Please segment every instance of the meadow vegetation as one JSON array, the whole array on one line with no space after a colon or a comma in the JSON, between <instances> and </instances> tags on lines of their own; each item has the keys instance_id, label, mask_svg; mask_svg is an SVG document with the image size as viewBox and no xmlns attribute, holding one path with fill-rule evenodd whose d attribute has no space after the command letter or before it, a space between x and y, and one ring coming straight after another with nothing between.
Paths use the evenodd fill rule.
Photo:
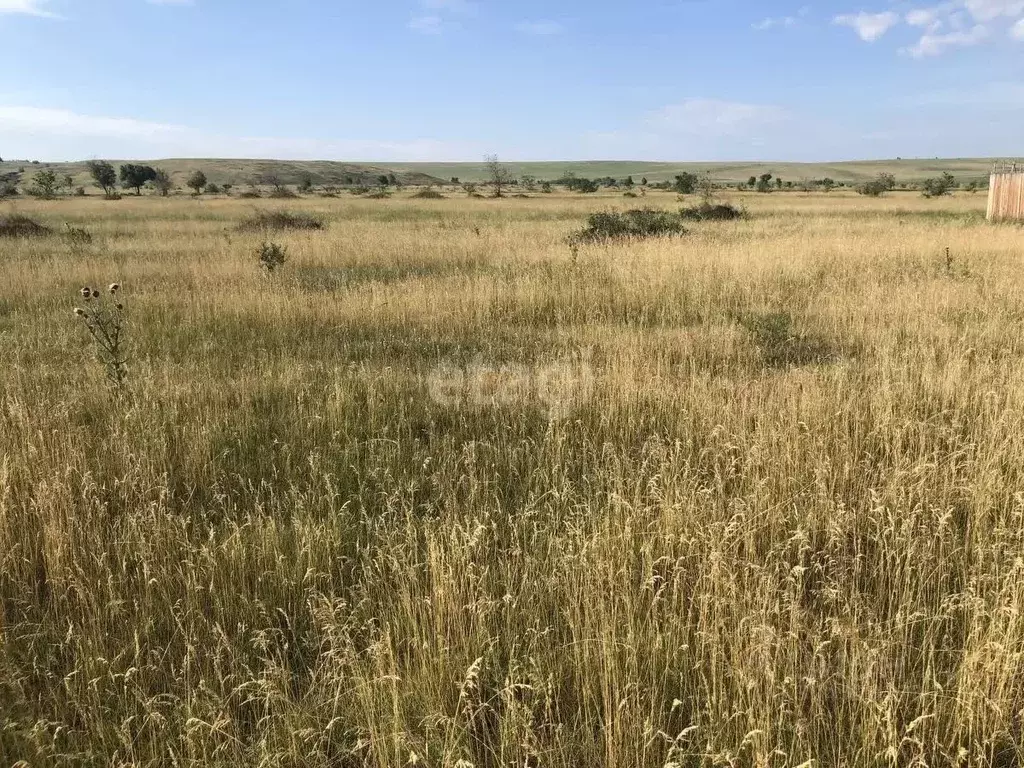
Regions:
<instances>
[{"instance_id":1,"label":"meadow vegetation","mask_svg":"<svg viewBox=\"0 0 1024 768\"><path fill-rule=\"evenodd\" d=\"M528 199L416 199L404 189L386 198L264 200L154 195L4 203L4 222L24 216L47 231L0 242L0 765L281 766L620 766L1017 766L1024 757L1024 347L1019 227L985 223L983 196L891 191L875 198L848 191L723 195L746 215L721 222L694 217L678 237L568 239L597 211L621 216L637 206L618 191L539 194ZM113 357L85 324L97 301L120 330ZM681 222L676 191L648 191L644 206ZM250 226L285 215L320 227Z\"/></svg>"}]
</instances>

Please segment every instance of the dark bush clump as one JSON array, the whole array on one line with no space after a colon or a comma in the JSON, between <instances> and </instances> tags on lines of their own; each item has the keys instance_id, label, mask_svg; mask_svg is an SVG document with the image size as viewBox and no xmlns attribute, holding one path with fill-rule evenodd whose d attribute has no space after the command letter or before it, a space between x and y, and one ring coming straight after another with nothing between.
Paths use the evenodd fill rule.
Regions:
<instances>
[{"instance_id":1,"label":"dark bush clump","mask_svg":"<svg viewBox=\"0 0 1024 768\"><path fill-rule=\"evenodd\" d=\"M664 211L645 208L629 210L624 212L603 212L591 214L586 227L570 237L577 242L593 242L612 239L633 239L686 234L679 215Z\"/></svg>"},{"instance_id":2,"label":"dark bush clump","mask_svg":"<svg viewBox=\"0 0 1024 768\"><path fill-rule=\"evenodd\" d=\"M47 227L38 223L26 216L19 214L11 214L4 216L0 216L0 237L37 237L51 234L51 230Z\"/></svg>"},{"instance_id":3,"label":"dark bush clump","mask_svg":"<svg viewBox=\"0 0 1024 768\"><path fill-rule=\"evenodd\" d=\"M744 216L744 211L728 203L714 204L705 202L699 205L684 208L680 210L680 216L683 220L694 221L724 221L740 219Z\"/></svg>"},{"instance_id":4,"label":"dark bush clump","mask_svg":"<svg viewBox=\"0 0 1024 768\"><path fill-rule=\"evenodd\" d=\"M415 193L412 197L416 199L428 199L435 200L446 199L446 197L435 189L430 188L426 188Z\"/></svg>"},{"instance_id":5,"label":"dark bush clump","mask_svg":"<svg viewBox=\"0 0 1024 768\"><path fill-rule=\"evenodd\" d=\"M309 214L285 211L259 211L251 217L242 221L238 226L240 231L292 230L321 230L325 227L322 220Z\"/></svg>"}]
</instances>

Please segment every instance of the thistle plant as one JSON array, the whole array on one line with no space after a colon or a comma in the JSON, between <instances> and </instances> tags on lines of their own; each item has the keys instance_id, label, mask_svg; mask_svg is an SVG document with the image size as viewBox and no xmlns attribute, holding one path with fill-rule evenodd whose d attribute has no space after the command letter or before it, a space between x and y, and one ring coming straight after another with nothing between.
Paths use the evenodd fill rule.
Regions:
<instances>
[{"instance_id":1,"label":"thistle plant","mask_svg":"<svg viewBox=\"0 0 1024 768\"><path fill-rule=\"evenodd\" d=\"M126 324L125 308L120 296L121 285L113 282L108 288L106 294L87 286L79 290L84 307L76 307L73 312L82 321L96 345L98 358L105 368L108 379L116 389L123 390L127 379L127 356L124 336Z\"/></svg>"},{"instance_id":2,"label":"thistle plant","mask_svg":"<svg viewBox=\"0 0 1024 768\"><path fill-rule=\"evenodd\" d=\"M265 269L271 274L279 267L283 266L287 259L287 249L279 244L271 242L263 242L257 255L260 266Z\"/></svg>"}]
</instances>

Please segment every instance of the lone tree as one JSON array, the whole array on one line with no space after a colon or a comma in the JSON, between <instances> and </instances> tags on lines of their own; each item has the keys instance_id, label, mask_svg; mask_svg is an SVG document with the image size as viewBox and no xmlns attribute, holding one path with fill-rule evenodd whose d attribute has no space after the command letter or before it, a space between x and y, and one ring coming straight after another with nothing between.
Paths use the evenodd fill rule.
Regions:
<instances>
[{"instance_id":1,"label":"lone tree","mask_svg":"<svg viewBox=\"0 0 1024 768\"><path fill-rule=\"evenodd\" d=\"M752 188L756 186L758 180L757 177L752 175L748 178L747 186Z\"/></svg>"},{"instance_id":2,"label":"lone tree","mask_svg":"<svg viewBox=\"0 0 1024 768\"><path fill-rule=\"evenodd\" d=\"M170 176L164 169L155 169L152 181L154 187L161 196L166 197L169 193L173 186Z\"/></svg>"},{"instance_id":3,"label":"lone tree","mask_svg":"<svg viewBox=\"0 0 1024 768\"><path fill-rule=\"evenodd\" d=\"M106 197L110 198L114 196L117 182L117 174L114 168L109 162L103 161L89 161L88 168L96 186L102 189Z\"/></svg>"},{"instance_id":4,"label":"lone tree","mask_svg":"<svg viewBox=\"0 0 1024 768\"><path fill-rule=\"evenodd\" d=\"M691 194L695 192L698 184L698 178L696 174L685 172L683 174L675 176L674 189L678 194Z\"/></svg>"},{"instance_id":5,"label":"lone tree","mask_svg":"<svg viewBox=\"0 0 1024 768\"><path fill-rule=\"evenodd\" d=\"M955 176L945 171L941 177L937 178L931 178L924 181L923 186L923 195L928 198L946 196L949 192L956 187Z\"/></svg>"},{"instance_id":6,"label":"lone tree","mask_svg":"<svg viewBox=\"0 0 1024 768\"><path fill-rule=\"evenodd\" d=\"M61 184L56 173L51 169L47 169L37 172L33 179L35 187L34 192L44 199L54 199Z\"/></svg>"},{"instance_id":7,"label":"lone tree","mask_svg":"<svg viewBox=\"0 0 1024 768\"><path fill-rule=\"evenodd\" d=\"M207 183L207 178L203 172L199 170L197 170L190 175L186 183L188 187L194 190L194 194L199 195Z\"/></svg>"},{"instance_id":8,"label":"lone tree","mask_svg":"<svg viewBox=\"0 0 1024 768\"><path fill-rule=\"evenodd\" d=\"M156 173L155 169L149 166L133 164L125 164L120 167L120 181L125 188L132 188L136 189L136 195L141 197L141 190L143 185L155 179Z\"/></svg>"},{"instance_id":9,"label":"lone tree","mask_svg":"<svg viewBox=\"0 0 1024 768\"><path fill-rule=\"evenodd\" d=\"M66 188L68 194L70 194L74 187L74 179L72 175L68 174L63 177L62 184L63 187Z\"/></svg>"},{"instance_id":10,"label":"lone tree","mask_svg":"<svg viewBox=\"0 0 1024 768\"><path fill-rule=\"evenodd\" d=\"M770 173L764 173L757 179L756 186L756 190L760 193L767 193L771 191L771 181L774 176Z\"/></svg>"},{"instance_id":11,"label":"lone tree","mask_svg":"<svg viewBox=\"0 0 1024 768\"><path fill-rule=\"evenodd\" d=\"M832 179L826 176L821 182L821 186L826 193L830 192L836 185L836 182Z\"/></svg>"},{"instance_id":12,"label":"lone tree","mask_svg":"<svg viewBox=\"0 0 1024 768\"><path fill-rule=\"evenodd\" d=\"M512 184L513 178L511 171L505 166L500 163L497 155L489 155L484 158L487 169L494 191L494 197L499 198L503 196L503 189Z\"/></svg>"}]
</instances>

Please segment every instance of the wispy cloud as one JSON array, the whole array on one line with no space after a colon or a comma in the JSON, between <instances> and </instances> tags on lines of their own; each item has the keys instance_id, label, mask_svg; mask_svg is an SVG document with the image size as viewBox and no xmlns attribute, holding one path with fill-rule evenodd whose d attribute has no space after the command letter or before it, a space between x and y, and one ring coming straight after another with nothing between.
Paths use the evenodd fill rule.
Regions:
<instances>
[{"instance_id":1,"label":"wispy cloud","mask_svg":"<svg viewBox=\"0 0 1024 768\"><path fill-rule=\"evenodd\" d=\"M874 42L899 23L900 18L895 12L887 11L888 12L874 13L860 12L856 14L845 14L837 16L833 20L835 24L853 28L861 39L867 42Z\"/></svg>"},{"instance_id":2,"label":"wispy cloud","mask_svg":"<svg viewBox=\"0 0 1024 768\"><path fill-rule=\"evenodd\" d=\"M989 37L989 29L983 25L979 24L967 30L956 30L943 33L936 31L941 27L934 27L932 31L926 32L914 45L901 49L901 51L915 58L920 58L939 55L949 48L967 47L979 44Z\"/></svg>"},{"instance_id":3,"label":"wispy cloud","mask_svg":"<svg viewBox=\"0 0 1024 768\"><path fill-rule=\"evenodd\" d=\"M0 126L4 131L15 132L30 131L63 135L98 136L133 138L151 138L181 133L184 129L179 126L118 117L99 117L80 114L68 110L20 106L0 106Z\"/></svg>"},{"instance_id":4,"label":"wispy cloud","mask_svg":"<svg viewBox=\"0 0 1024 768\"><path fill-rule=\"evenodd\" d=\"M49 0L0 0L0 14L23 14L49 18L63 18L57 14L46 10L45 6Z\"/></svg>"},{"instance_id":5,"label":"wispy cloud","mask_svg":"<svg viewBox=\"0 0 1024 768\"><path fill-rule=\"evenodd\" d=\"M418 0L419 12L413 15L407 25L408 29L420 34L431 35L440 35L447 29L458 26L451 20L455 17L476 15L477 11L477 5L470 0Z\"/></svg>"},{"instance_id":6,"label":"wispy cloud","mask_svg":"<svg viewBox=\"0 0 1024 768\"><path fill-rule=\"evenodd\" d=\"M803 18L809 14L810 10L810 6L805 6L800 8L796 15L789 15L778 17L767 17L751 25L754 29L763 31L778 28L789 28L797 26Z\"/></svg>"},{"instance_id":7,"label":"wispy cloud","mask_svg":"<svg viewBox=\"0 0 1024 768\"><path fill-rule=\"evenodd\" d=\"M414 16L409 22L407 26L411 30L421 34L437 35L442 33L443 29L443 20L437 15Z\"/></svg>"},{"instance_id":8,"label":"wispy cloud","mask_svg":"<svg viewBox=\"0 0 1024 768\"><path fill-rule=\"evenodd\" d=\"M565 30L561 23L550 20L539 20L537 21L527 21L521 22L515 25L515 30L524 34L539 36L548 36L560 34Z\"/></svg>"},{"instance_id":9,"label":"wispy cloud","mask_svg":"<svg viewBox=\"0 0 1024 768\"><path fill-rule=\"evenodd\" d=\"M183 126L130 118L88 115L64 109L0 104L0 138L6 146L39 147L41 153L65 152L64 159L78 159L89 156L108 156L149 158L168 157L264 157L286 159L325 159L379 161L437 161L455 158L473 159L483 155L483 147L420 138L403 141L360 139L329 140L299 137L234 136L208 133Z\"/></svg>"}]
</instances>

